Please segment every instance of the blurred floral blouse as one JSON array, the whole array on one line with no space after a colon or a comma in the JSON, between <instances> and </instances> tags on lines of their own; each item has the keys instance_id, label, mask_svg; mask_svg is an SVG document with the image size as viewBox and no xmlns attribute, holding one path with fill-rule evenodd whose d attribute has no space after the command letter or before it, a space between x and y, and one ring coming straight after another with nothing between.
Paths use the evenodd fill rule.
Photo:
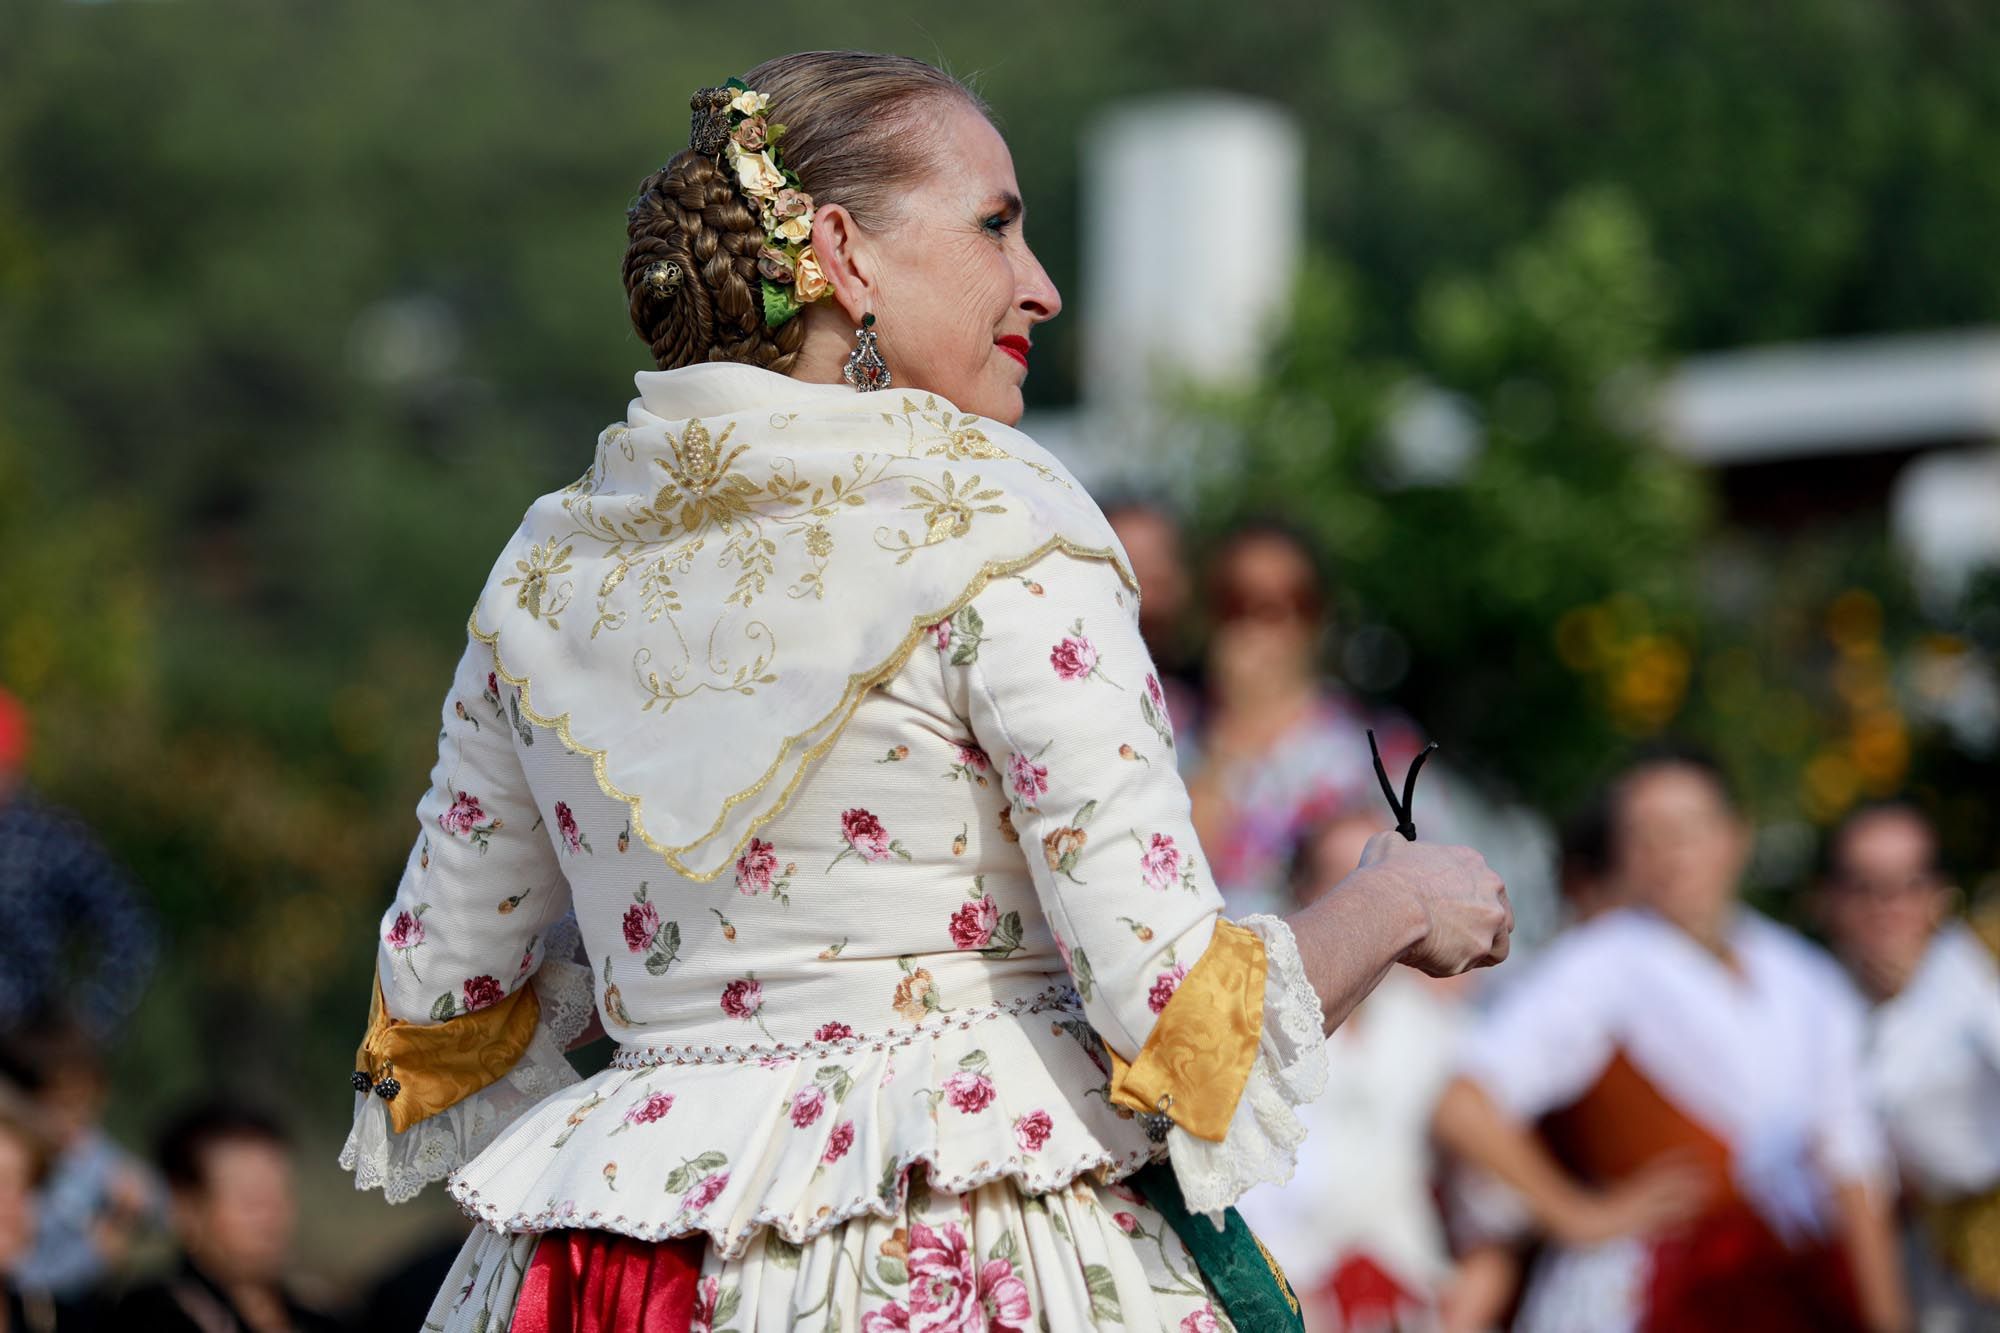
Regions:
<instances>
[{"instance_id":1,"label":"blurred floral blouse","mask_svg":"<svg viewBox=\"0 0 2000 1333\"><path fill-rule=\"evenodd\" d=\"M1230 912L1241 914L1289 911L1291 868L1301 843L1319 824L1353 811L1382 816L1385 827L1392 823L1373 772L1366 729L1375 727L1390 772L1403 774L1421 746L1415 728L1392 715L1373 719L1339 686L1325 685L1311 708L1261 756L1225 762L1204 755L1197 763L1220 763L1219 789L1230 813L1221 835L1208 847L1218 885Z\"/></svg>"},{"instance_id":2,"label":"blurred floral blouse","mask_svg":"<svg viewBox=\"0 0 2000 1333\"><path fill-rule=\"evenodd\" d=\"M741 365L645 373L627 421L606 430L587 476L533 506L488 583L440 717L439 756L401 883L379 929L375 1011L357 1059L356 1122L342 1160L397 1199L438 1178L479 1222L426 1327L505 1327L541 1233L568 1228L707 1240L695 1328L1225 1328L1226 1320L1174 1232L1119 1180L1154 1158L1170 1159L1191 1210L1217 1216L1254 1182L1287 1176L1302 1130L1292 1111L1324 1081L1319 1008L1282 921L1230 922L1191 826L1168 723L1117 544L1087 495L1027 437L939 402L807 384ZM578 1082L561 1053L595 1011L618 1046L609 1069ZM1163 1145L1148 1138L1139 1110L1171 1116Z\"/></svg>"}]
</instances>

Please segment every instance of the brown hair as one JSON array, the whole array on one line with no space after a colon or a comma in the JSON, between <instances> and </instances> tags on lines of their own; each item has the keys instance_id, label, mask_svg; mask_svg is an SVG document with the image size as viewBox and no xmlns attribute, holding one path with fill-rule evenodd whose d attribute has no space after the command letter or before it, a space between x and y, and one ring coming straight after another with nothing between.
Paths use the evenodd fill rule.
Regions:
<instances>
[{"instance_id":1,"label":"brown hair","mask_svg":"<svg viewBox=\"0 0 2000 1333\"><path fill-rule=\"evenodd\" d=\"M775 329L765 327L756 262L765 234L725 166L685 149L645 180L627 213L629 243L622 266L633 326L663 370L706 361L743 362L785 373L803 342L804 320L798 317ZM988 107L963 83L932 65L908 57L848 51L802 52L765 62L744 74L745 84L770 98L770 121L785 126L782 159L817 204L840 203L864 229L875 230L895 221L895 192L929 169L934 141L915 129L923 103L955 96L989 117ZM685 276L672 291L657 292L644 280L647 269L660 259L675 262Z\"/></svg>"}]
</instances>

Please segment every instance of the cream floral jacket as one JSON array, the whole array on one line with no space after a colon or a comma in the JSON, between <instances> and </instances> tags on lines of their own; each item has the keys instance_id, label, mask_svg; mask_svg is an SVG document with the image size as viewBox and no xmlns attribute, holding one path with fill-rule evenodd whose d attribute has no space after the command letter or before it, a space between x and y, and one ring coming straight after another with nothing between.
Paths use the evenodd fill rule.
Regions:
<instances>
[{"instance_id":1,"label":"cream floral jacket","mask_svg":"<svg viewBox=\"0 0 2000 1333\"><path fill-rule=\"evenodd\" d=\"M1088 1171L1112 1180L1165 1152L1193 1209L1216 1215L1255 1182L1286 1177L1302 1130L1292 1111L1324 1082L1319 1006L1281 921L1229 923L1193 832L1159 685L1137 629L1137 597L1103 517L1058 462L1021 435L930 398L886 403L744 367L714 366L639 376L642 395L578 484L536 503L487 585L442 712L438 762L417 811L420 828L378 941L376 1010L357 1058L356 1122L342 1161L395 1199L441 1177L467 1212L502 1231L589 1225L652 1239L702 1230L727 1255L769 1226L795 1244L860 1214L895 1215L915 1163L937 1187L960 1191L1004 1176L1039 1194ZM560 1053L595 1010L619 1046L609 1069L579 1082Z\"/></svg>"}]
</instances>

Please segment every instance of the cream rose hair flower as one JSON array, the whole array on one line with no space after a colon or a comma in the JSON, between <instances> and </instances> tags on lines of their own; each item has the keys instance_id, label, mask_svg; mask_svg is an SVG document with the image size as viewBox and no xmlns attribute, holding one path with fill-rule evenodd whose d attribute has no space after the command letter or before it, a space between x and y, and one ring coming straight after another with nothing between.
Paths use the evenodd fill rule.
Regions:
<instances>
[{"instance_id":1,"label":"cream rose hair flower","mask_svg":"<svg viewBox=\"0 0 2000 1333\"><path fill-rule=\"evenodd\" d=\"M746 152L732 143L734 162L740 188L750 199L760 202L773 198L787 185L784 176L772 159L769 150L754 153Z\"/></svg>"},{"instance_id":2,"label":"cream rose hair flower","mask_svg":"<svg viewBox=\"0 0 2000 1333\"><path fill-rule=\"evenodd\" d=\"M819 266L815 250L809 245L801 250L795 261L794 270L794 284L798 300L803 304L809 304L823 297L830 289L830 283Z\"/></svg>"},{"instance_id":3,"label":"cream rose hair flower","mask_svg":"<svg viewBox=\"0 0 2000 1333\"><path fill-rule=\"evenodd\" d=\"M709 125L698 141L711 144L710 133L720 140L720 160L734 175L740 194L753 205L766 238L757 262L765 326L775 329L794 317L802 307L824 297L831 288L809 244L815 205L796 174L784 165L780 143L786 127L768 120L770 98L732 78L723 87L731 93L723 111L727 126Z\"/></svg>"}]
</instances>

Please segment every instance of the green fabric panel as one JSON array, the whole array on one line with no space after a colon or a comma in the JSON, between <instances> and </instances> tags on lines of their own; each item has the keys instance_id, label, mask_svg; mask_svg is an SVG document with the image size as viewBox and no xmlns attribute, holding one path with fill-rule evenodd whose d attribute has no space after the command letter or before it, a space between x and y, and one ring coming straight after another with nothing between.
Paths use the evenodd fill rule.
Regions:
<instances>
[{"instance_id":1,"label":"green fabric panel","mask_svg":"<svg viewBox=\"0 0 2000 1333\"><path fill-rule=\"evenodd\" d=\"M1238 1329L1261 1333L1303 1333L1304 1325L1298 1299L1274 1261L1268 1258L1235 1208L1227 1209L1219 1232L1207 1218L1189 1213L1170 1164L1155 1161L1134 1174L1126 1181L1159 1213L1181 1239L1230 1320Z\"/></svg>"}]
</instances>

